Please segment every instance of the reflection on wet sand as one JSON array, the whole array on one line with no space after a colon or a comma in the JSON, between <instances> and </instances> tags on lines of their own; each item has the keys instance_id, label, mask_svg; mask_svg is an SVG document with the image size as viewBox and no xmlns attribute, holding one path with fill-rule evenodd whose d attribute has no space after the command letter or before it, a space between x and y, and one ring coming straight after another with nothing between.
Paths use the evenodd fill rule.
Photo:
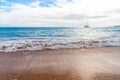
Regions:
<instances>
[{"instance_id":1,"label":"reflection on wet sand","mask_svg":"<svg viewBox=\"0 0 120 80\"><path fill-rule=\"evenodd\" d=\"M54 50L36 51L19 52L13 53L0 53L0 80L120 80L120 57L119 50L120 52L120 47L106 47L102 48L86 49L68 49Z\"/></svg>"}]
</instances>

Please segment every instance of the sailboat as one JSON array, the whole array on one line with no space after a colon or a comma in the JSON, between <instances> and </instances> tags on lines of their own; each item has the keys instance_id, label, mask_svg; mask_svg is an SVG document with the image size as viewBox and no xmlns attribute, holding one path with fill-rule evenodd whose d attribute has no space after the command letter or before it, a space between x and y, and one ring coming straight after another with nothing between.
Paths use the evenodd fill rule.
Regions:
<instances>
[{"instance_id":1,"label":"sailboat","mask_svg":"<svg viewBox=\"0 0 120 80\"><path fill-rule=\"evenodd\" d=\"M89 28L90 26L88 24L88 20L87 23L84 27L85 28Z\"/></svg>"}]
</instances>

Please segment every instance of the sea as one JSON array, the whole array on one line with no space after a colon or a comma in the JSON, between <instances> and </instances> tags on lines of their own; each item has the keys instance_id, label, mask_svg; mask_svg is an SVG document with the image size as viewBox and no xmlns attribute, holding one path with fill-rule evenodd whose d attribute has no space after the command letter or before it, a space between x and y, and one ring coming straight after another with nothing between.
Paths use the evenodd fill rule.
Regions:
<instances>
[{"instance_id":1,"label":"sea","mask_svg":"<svg viewBox=\"0 0 120 80\"><path fill-rule=\"evenodd\" d=\"M12 52L21 51L38 50L57 49L74 48L94 48L105 47L109 46L110 47L114 46L116 47L120 46L120 26L116 26L118 27L110 27L88 28L80 28L72 27L74 28L68 27L0 27L0 52Z\"/></svg>"}]
</instances>

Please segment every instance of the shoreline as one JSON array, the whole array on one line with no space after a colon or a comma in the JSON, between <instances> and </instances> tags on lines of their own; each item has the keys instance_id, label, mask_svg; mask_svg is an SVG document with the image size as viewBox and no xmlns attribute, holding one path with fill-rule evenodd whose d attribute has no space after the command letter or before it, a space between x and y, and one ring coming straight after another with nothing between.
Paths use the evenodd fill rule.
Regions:
<instances>
[{"instance_id":1,"label":"shoreline","mask_svg":"<svg viewBox=\"0 0 120 80\"><path fill-rule=\"evenodd\" d=\"M12 52L7 53L1 52L0 53L0 80L119 80L120 78L120 47L104 47L100 48L95 48L69 49L64 49L46 50L30 51Z\"/></svg>"},{"instance_id":2,"label":"shoreline","mask_svg":"<svg viewBox=\"0 0 120 80\"><path fill-rule=\"evenodd\" d=\"M11 54L15 53L13 54L18 53L26 53L33 52L31 53L37 52L50 51L55 51L59 50L57 51L62 50L60 51L65 50L85 50L96 49L109 48L120 48L120 46L105 46L101 47L95 47L85 48L87 47L83 48L65 48L55 49L51 49L47 48L49 49L37 50L28 50L18 51L4 52L0 52L0 54L6 53L4 54L9 53L13 53Z\"/></svg>"},{"instance_id":3,"label":"shoreline","mask_svg":"<svg viewBox=\"0 0 120 80\"><path fill-rule=\"evenodd\" d=\"M22 51L26 51L31 50L29 51L41 50L56 49L65 49L63 48L67 49L74 48L74 49L76 48L80 49L78 48L94 48L109 47L120 47L120 40L118 39L116 40L113 36L113 40L109 39L109 40L106 38L97 39L93 40L91 39L89 40L85 39L87 40L77 38L73 39L75 38L56 38L52 40L52 38L48 38L47 40L47 38L44 40L33 39L32 41L32 39L24 40L25 39L21 40L22 39L16 40L0 41L0 52L13 52Z\"/></svg>"}]
</instances>

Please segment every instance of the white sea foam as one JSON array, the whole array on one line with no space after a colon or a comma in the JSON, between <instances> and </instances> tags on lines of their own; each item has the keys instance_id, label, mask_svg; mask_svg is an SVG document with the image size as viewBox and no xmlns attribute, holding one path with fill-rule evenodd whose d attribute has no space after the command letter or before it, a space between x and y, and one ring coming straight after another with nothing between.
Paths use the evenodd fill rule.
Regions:
<instances>
[{"instance_id":1,"label":"white sea foam","mask_svg":"<svg viewBox=\"0 0 120 80\"><path fill-rule=\"evenodd\" d=\"M23 39L17 40L19 39L11 40L0 40L0 52L14 52L18 51L33 50L40 50L51 49L55 49L70 48L93 48L97 47L112 46L120 46L120 39L117 37L112 37L108 39L108 38L95 39L93 41L92 39L90 40L84 39L86 40L82 39L76 38L78 39L70 38L63 38L65 39L61 38L63 39L59 38L57 39L51 38L43 40L37 39Z\"/></svg>"}]
</instances>

